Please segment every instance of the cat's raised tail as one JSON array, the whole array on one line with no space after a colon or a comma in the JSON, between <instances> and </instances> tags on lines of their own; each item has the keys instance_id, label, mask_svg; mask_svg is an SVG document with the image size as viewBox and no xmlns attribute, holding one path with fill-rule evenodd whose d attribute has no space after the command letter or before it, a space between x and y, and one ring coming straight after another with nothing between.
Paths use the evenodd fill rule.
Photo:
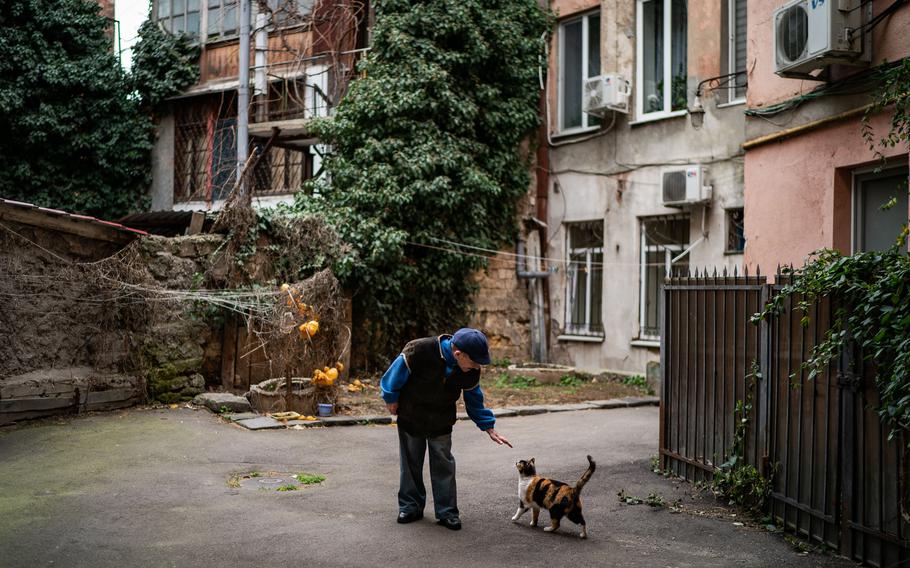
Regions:
<instances>
[{"instance_id":1,"label":"cat's raised tail","mask_svg":"<svg viewBox=\"0 0 910 568\"><path fill-rule=\"evenodd\" d=\"M575 491L579 493L589 479L590 479L596 468L596 464L590 455L587 455L587 459L590 465L586 471L582 475L578 481L575 486Z\"/></svg>"}]
</instances>

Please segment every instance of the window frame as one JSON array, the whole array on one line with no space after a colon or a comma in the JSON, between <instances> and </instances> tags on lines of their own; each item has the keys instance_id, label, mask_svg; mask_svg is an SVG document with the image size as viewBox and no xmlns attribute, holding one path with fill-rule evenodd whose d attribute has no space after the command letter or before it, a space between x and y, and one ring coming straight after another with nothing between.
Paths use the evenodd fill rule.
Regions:
<instances>
[{"instance_id":1,"label":"window frame","mask_svg":"<svg viewBox=\"0 0 910 568\"><path fill-rule=\"evenodd\" d=\"M726 243L724 253L728 255L740 254L744 254L746 243L744 228L745 222L744 207L729 207L725 209L725 215L727 243ZM739 211L741 215L743 228L743 235L742 237L743 247L739 249L733 249L729 247L733 225L735 221L732 217L735 211Z\"/></svg>"},{"instance_id":2,"label":"window frame","mask_svg":"<svg viewBox=\"0 0 910 568\"><path fill-rule=\"evenodd\" d=\"M641 123L686 115L689 109L672 110L672 0L636 0L636 30L635 51L636 55L635 86L635 119L633 123ZM664 80L663 90L664 110L644 113L644 59L643 29L644 25L644 3L649 2L659 2L663 2L664 6L663 15L663 76L671 79ZM688 82L688 55L686 61L686 79ZM686 21L686 33L688 33L688 21ZM685 47L688 52L688 39ZM687 107L688 105L688 86L687 88Z\"/></svg>"},{"instance_id":3,"label":"window frame","mask_svg":"<svg viewBox=\"0 0 910 568\"><path fill-rule=\"evenodd\" d=\"M639 259L640 269L639 304L639 327L638 340L645 341L660 341L660 335L646 333L647 308L646 304L647 286L647 274L648 270L647 257L648 253L664 251L665 277L670 277L672 268L672 259L691 245L688 238L686 243L661 245L661 244L647 245L646 223L658 221L664 218L689 219L688 216L653 216L651 217L639 217L640 233L640 255ZM658 322L663 314L658 313ZM658 295L658 306L661 298Z\"/></svg>"},{"instance_id":4,"label":"window frame","mask_svg":"<svg viewBox=\"0 0 910 568\"><path fill-rule=\"evenodd\" d=\"M199 27L195 34L189 33L184 30L182 33L190 37L194 41L199 41L202 35L204 29L204 13L203 4L207 0L197 0L197 5L196 10L189 10L189 0L184 0L184 8L180 16L184 18L184 29L186 26L186 20L189 14L198 13ZM169 25L164 26L166 31L171 34L175 34L172 29L172 23L174 18L173 5L174 0L153 0L152 11L153 19L156 23L160 23L162 19L159 15L160 6L163 2L169 6L169 11L167 16L163 19L167 21Z\"/></svg>"},{"instance_id":5,"label":"window frame","mask_svg":"<svg viewBox=\"0 0 910 568\"><path fill-rule=\"evenodd\" d=\"M860 190L860 186L863 182L895 175L902 171L910 176L910 170L906 163L906 154L898 161L892 161L884 166L870 166L853 170L851 182L851 239L850 248L851 254L861 253L859 240L860 226L862 210ZM908 250L910 250L910 241L908 241ZM910 185L910 177L908 177L908 185ZM910 201L910 194L907 199Z\"/></svg>"},{"instance_id":6,"label":"window frame","mask_svg":"<svg viewBox=\"0 0 910 568\"><path fill-rule=\"evenodd\" d=\"M594 263L593 256L600 253L600 283L601 297L603 295L604 287L603 261L604 257L603 235L601 239L601 247L581 247L573 248L572 243L572 228L587 225L593 226L600 223L603 232L603 219L589 221L581 221L566 223L566 250L567 270L563 335L569 337L592 338L603 339L605 335L603 320L603 297L600 303L601 313L597 315L599 330L592 330L592 284ZM580 326L572 321L572 317L575 283L573 279L578 273L571 271L572 255L585 253L585 271L586 275L585 290L585 322Z\"/></svg>"},{"instance_id":7,"label":"window frame","mask_svg":"<svg viewBox=\"0 0 910 568\"><path fill-rule=\"evenodd\" d=\"M738 53L736 47L737 40L736 33L736 8L737 0L726 0L725 5L726 38L725 47L726 72L731 75L728 85L724 90L726 94L726 101L719 106L732 106L746 103L747 91L747 85L740 87L737 84L738 75L732 75L739 71L736 67ZM747 50L748 42L748 12L746 9L746 48ZM737 88L742 88L742 96L736 97ZM748 68L748 60L746 60L743 72Z\"/></svg>"},{"instance_id":8,"label":"window frame","mask_svg":"<svg viewBox=\"0 0 910 568\"><path fill-rule=\"evenodd\" d=\"M589 42L589 18L594 15L601 17L601 12L599 8L569 17L559 22L557 32L557 119L556 132L561 135L567 135L592 131L600 128L599 119L583 111L584 81L590 78L588 74L589 54L587 49ZM565 66L564 61L565 53L565 26L575 23L582 21L582 36L581 43L583 47L581 51L582 89L582 126L568 128L564 128L564 104L565 100L564 91L565 84L564 75ZM601 52L602 38L597 47L599 52ZM592 125L591 121L599 122Z\"/></svg>"}]
</instances>

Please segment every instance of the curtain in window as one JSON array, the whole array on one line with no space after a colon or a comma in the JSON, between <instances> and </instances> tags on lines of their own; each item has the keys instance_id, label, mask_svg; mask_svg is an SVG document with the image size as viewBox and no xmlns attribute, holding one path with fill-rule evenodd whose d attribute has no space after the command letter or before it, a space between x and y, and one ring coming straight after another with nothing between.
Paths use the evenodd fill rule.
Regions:
<instances>
[{"instance_id":1,"label":"curtain in window","mask_svg":"<svg viewBox=\"0 0 910 568\"><path fill-rule=\"evenodd\" d=\"M562 93L563 97L562 106L563 120L562 129L568 129L582 126L582 108L581 104L583 75L582 62L582 55L583 19L563 26L563 78Z\"/></svg>"},{"instance_id":2,"label":"curtain in window","mask_svg":"<svg viewBox=\"0 0 910 568\"><path fill-rule=\"evenodd\" d=\"M664 35L663 28L663 0L648 0L642 3L642 23L643 37L641 38L643 55L643 104L644 112L659 112L664 110L663 83L663 73L664 69L663 58Z\"/></svg>"}]
</instances>

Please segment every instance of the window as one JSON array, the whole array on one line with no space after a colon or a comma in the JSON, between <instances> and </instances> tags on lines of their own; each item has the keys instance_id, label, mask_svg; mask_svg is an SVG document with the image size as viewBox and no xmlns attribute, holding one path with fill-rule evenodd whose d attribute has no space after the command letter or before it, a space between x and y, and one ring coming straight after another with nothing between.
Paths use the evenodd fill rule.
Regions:
<instances>
[{"instance_id":1,"label":"window","mask_svg":"<svg viewBox=\"0 0 910 568\"><path fill-rule=\"evenodd\" d=\"M586 79L600 75L600 12L595 12L560 23L558 35L559 41L559 91L558 95L559 109L559 131L568 131L593 127L599 125L599 119L582 111L583 84Z\"/></svg>"},{"instance_id":2,"label":"window","mask_svg":"<svg viewBox=\"0 0 910 568\"><path fill-rule=\"evenodd\" d=\"M174 145L174 199L178 202L225 199L237 180L236 142L236 95L232 92L224 95L202 96L187 100L176 109ZM298 191L304 182L314 176L314 157L308 146L292 147L272 146L259 160L251 176L251 189L258 195L292 193ZM250 142L250 151L265 149L264 139L253 137Z\"/></svg>"},{"instance_id":3,"label":"window","mask_svg":"<svg viewBox=\"0 0 910 568\"><path fill-rule=\"evenodd\" d=\"M660 300L665 277L670 275L671 269L688 267L688 257L684 257L675 263L670 262L687 248L689 239L689 219L685 217L656 217L641 219L641 279L640 302L640 339L659 339L661 315L660 310Z\"/></svg>"},{"instance_id":4,"label":"window","mask_svg":"<svg viewBox=\"0 0 910 568\"><path fill-rule=\"evenodd\" d=\"M853 246L854 252L885 250L893 245L903 225L908 222L908 167L898 167L887 169L881 172L858 175L854 176L854 233Z\"/></svg>"},{"instance_id":5,"label":"window","mask_svg":"<svg viewBox=\"0 0 910 568\"><path fill-rule=\"evenodd\" d=\"M745 246L744 221L744 208L726 209L727 231L726 253L743 253Z\"/></svg>"},{"instance_id":6,"label":"window","mask_svg":"<svg viewBox=\"0 0 910 568\"><path fill-rule=\"evenodd\" d=\"M174 34L185 33L197 39L204 28L207 39L215 41L235 37L239 32L239 0L155 0L155 18L169 31ZM312 11L315 0L267 0L266 4L271 13L269 17L269 23L274 26L293 26L301 23ZM200 10L201 2L205 3L205 10ZM254 3L253 9L259 5Z\"/></svg>"},{"instance_id":7,"label":"window","mask_svg":"<svg viewBox=\"0 0 910 568\"><path fill-rule=\"evenodd\" d=\"M207 36L210 38L221 38L230 37L238 34L238 21L239 11L238 0L207 0Z\"/></svg>"},{"instance_id":8,"label":"window","mask_svg":"<svg viewBox=\"0 0 910 568\"><path fill-rule=\"evenodd\" d=\"M677 111L684 112L687 106L687 0L637 0L637 57L636 105L638 118L661 118Z\"/></svg>"},{"instance_id":9,"label":"window","mask_svg":"<svg viewBox=\"0 0 910 568\"><path fill-rule=\"evenodd\" d=\"M577 335L603 337L602 315L603 241L603 221L567 225L568 243L568 254L566 318L565 333L569 335Z\"/></svg>"},{"instance_id":10,"label":"window","mask_svg":"<svg viewBox=\"0 0 910 568\"><path fill-rule=\"evenodd\" d=\"M174 34L185 34L198 38L200 31L200 13L199 0L157 0L157 19L165 29Z\"/></svg>"},{"instance_id":11,"label":"window","mask_svg":"<svg viewBox=\"0 0 910 568\"><path fill-rule=\"evenodd\" d=\"M726 42L724 57L724 73L741 73L732 77L726 82L725 97L728 103L744 102L746 94L746 59L747 19L746 0L726 0L724 4L725 10L724 27Z\"/></svg>"},{"instance_id":12,"label":"window","mask_svg":"<svg viewBox=\"0 0 910 568\"><path fill-rule=\"evenodd\" d=\"M267 0L268 7L272 12L271 23L278 26L293 25L302 22L303 18L309 14L312 10L315 0Z\"/></svg>"}]
</instances>

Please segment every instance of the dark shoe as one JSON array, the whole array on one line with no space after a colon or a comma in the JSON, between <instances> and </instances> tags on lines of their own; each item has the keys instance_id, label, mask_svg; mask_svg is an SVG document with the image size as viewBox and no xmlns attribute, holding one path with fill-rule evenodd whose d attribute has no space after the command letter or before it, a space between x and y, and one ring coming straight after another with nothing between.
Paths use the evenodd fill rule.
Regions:
<instances>
[{"instance_id":1,"label":"dark shoe","mask_svg":"<svg viewBox=\"0 0 910 568\"><path fill-rule=\"evenodd\" d=\"M419 520L423 518L423 514L418 512L400 512L397 519L397 523L401 524L405 524L413 522Z\"/></svg>"},{"instance_id":2,"label":"dark shoe","mask_svg":"<svg viewBox=\"0 0 910 568\"><path fill-rule=\"evenodd\" d=\"M458 517L451 517L450 518L442 519L437 521L437 524L441 525L448 529L457 531L461 529L462 525Z\"/></svg>"}]
</instances>

